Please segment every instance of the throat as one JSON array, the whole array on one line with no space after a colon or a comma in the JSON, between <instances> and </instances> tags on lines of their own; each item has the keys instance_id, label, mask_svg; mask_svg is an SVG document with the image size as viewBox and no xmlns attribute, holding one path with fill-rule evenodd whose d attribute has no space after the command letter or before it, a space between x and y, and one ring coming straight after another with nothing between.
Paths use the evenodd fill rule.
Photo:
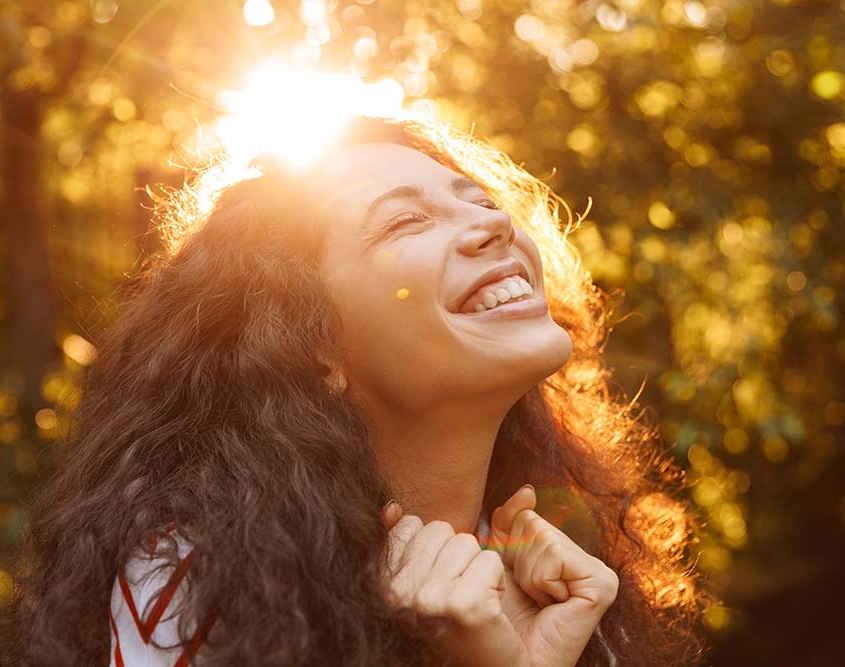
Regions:
<instances>
[{"instance_id":1,"label":"throat","mask_svg":"<svg viewBox=\"0 0 845 667\"><path fill-rule=\"evenodd\" d=\"M380 465L393 486L395 497L406 514L416 514L426 523L436 520L448 521L457 532L474 533L479 520L493 448L501 419L483 428L479 425L465 430L446 427L434 428L432 424L416 429L412 425L389 437L387 433L378 434L375 442Z\"/></svg>"}]
</instances>

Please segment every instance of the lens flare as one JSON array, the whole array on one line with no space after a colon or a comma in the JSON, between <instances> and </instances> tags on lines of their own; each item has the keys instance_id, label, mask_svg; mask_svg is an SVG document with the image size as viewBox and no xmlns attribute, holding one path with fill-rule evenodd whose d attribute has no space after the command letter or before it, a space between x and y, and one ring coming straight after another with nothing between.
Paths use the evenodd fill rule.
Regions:
<instances>
[{"instance_id":1,"label":"lens flare","mask_svg":"<svg viewBox=\"0 0 845 667\"><path fill-rule=\"evenodd\" d=\"M282 63L268 62L255 69L242 90L227 90L220 94L219 103L228 113L216 123L215 132L229 156L236 162L246 163L259 154L271 153L293 166L304 166L313 160L331 145L350 117L357 115L396 116L401 114L404 91L397 81L388 78L369 85L353 73L324 73L293 68Z\"/></svg>"}]
</instances>

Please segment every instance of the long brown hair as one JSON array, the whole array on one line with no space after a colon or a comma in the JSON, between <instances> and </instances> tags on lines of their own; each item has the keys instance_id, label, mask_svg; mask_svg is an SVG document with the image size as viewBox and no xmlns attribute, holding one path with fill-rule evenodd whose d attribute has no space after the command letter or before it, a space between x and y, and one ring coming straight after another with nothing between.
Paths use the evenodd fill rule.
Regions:
<instances>
[{"instance_id":1,"label":"long brown hair","mask_svg":"<svg viewBox=\"0 0 845 667\"><path fill-rule=\"evenodd\" d=\"M319 241L299 174L266 161L244 179L218 166L168 200L160 226L168 248L133 282L121 314L100 345L61 471L46 485L32 511L22 554L17 601L2 625L13 664L79 666L107 663L109 596L117 571L152 533L171 541L163 527L174 524L195 549L181 619L183 637L213 609L218 619L200 656L204 665L422 665L443 662L411 615L391 610L384 601L381 576L387 534L379 519L381 506L393 495L375 462L364 417L355 406L327 389L317 360L332 352L340 326L315 264ZM571 333L575 352L566 367L521 398L505 418L496 443L484 503L489 512L525 481L539 486L545 512L620 575L620 593L578 663L584 667L616 664L635 667L696 664L701 656L700 597L689 563L692 531L686 506L677 499L681 476L658 447L653 429L636 406L612 394L600 355L611 325L607 296L593 286L558 220L565 203L499 152L440 124L360 119L350 124L345 143L387 141L413 147L480 182L540 246L552 315Z\"/></svg>"}]
</instances>

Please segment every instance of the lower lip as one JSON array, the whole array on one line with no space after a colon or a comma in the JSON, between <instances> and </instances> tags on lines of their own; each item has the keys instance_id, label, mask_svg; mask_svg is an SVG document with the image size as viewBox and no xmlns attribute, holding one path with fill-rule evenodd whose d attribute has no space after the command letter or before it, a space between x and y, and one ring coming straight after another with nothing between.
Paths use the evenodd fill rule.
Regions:
<instances>
[{"instance_id":1,"label":"lower lip","mask_svg":"<svg viewBox=\"0 0 845 667\"><path fill-rule=\"evenodd\" d=\"M458 313L463 317L499 320L521 319L540 316L548 313L548 306L544 298L533 298L531 299L504 303L486 311L471 313Z\"/></svg>"}]
</instances>

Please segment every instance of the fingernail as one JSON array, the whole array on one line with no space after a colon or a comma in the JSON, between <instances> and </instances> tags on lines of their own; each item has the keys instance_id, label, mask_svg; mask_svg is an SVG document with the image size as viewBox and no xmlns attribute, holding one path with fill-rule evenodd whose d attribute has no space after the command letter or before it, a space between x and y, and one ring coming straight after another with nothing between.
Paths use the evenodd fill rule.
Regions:
<instances>
[{"instance_id":1,"label":"fingernail","mask_svg":"<svg viewBox=\"0 0 845 667\"><path fill-rule=\"evenodd\" d=\"M535 488L532 484L528 483L525 483L520 489L520 491L527 489L530 489L531 491L536 493L536 489Z\"/></svg>"}]
</instances>

